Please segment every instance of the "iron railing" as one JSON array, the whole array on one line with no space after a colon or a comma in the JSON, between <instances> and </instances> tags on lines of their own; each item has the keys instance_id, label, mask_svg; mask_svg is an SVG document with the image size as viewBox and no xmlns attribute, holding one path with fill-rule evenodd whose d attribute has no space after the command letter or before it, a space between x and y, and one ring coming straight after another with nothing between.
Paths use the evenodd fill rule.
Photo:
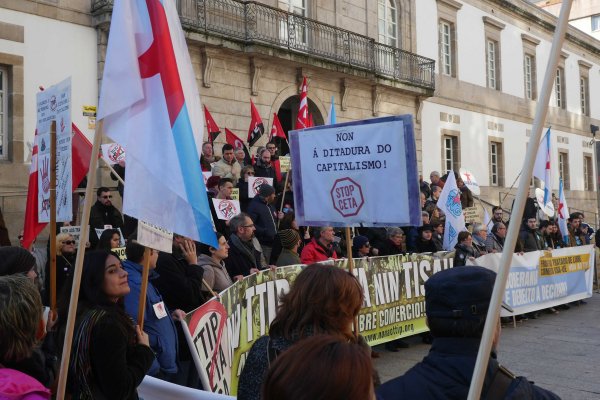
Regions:
<instances>
[{"instance_id":1,"label":"iron railing","mask_svg":"<svg viewBox=\"0 0 600 400\"><path fill-rule=\"evenodd\" d=\"M376 42L374 39L259 3L252 1L226 0L177 0L177 8L184 29L193 32L208 34L239 42L246 45L259 44L280 48L285 48L292 52L309 56L368 71L376 75L427 89L435 89L435 61L404 50ZM92 14L99 15L110 11L114 0L92 0Z\"/></svg>"}]
</instances>

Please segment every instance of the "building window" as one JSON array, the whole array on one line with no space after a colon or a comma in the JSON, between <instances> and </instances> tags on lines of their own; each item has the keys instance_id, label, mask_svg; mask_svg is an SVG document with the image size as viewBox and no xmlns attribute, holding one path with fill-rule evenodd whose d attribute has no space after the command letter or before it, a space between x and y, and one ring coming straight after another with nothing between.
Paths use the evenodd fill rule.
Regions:
<instances>
[{"instance_id":1,"label":"building window","mask_svg":"<svg viewBox=\"0 0 600 400\"><path fill-rule=\"evenodd\" d=\"M8 86L7 82L8 78L8 72L7 68L0 66L0 159L8 159L8 116L8 96L7 92Z\"/></svg>"},{"instance_id":2,"label":"building window","mask_svg":"<svg viewBox=\"0 0 600 400\"><path fill-rule=\"evenodd\" d=\"M563 188L566 190L570 190L570 185L569 166L568 153L564 152L558 152L559 160L559 170L560 176L563 181Z\"/></svg>"},{"instance_id":3,"label":"building window","mask_svg":"<svg viewBox=\"0 0 600 400\"><path fill-rule=\"evenodd\" d=\"M536 98L536 80L535 61L535 57L530 54L524 54L524 75L525 97L526 99L533 100Z\"/></svg>"},{"instance_id":4,"label":"building window","mask_svg":"<svg viewBox=\"0 0 600 400\"><path fill-rule=\"evenodd\" d=\"M504 182L503 181L503 146L502 142L491 141L489 151L490 182L490 186L503 186Z\"/></svg>"},{"instance_id":5,"label":"building window","mask_svg":"<svg viewBox=\"0 0 600 400\"><path fill-rule=\"evenodd\" d=\"M600 30L600 14L596 15L591 16L591 28L592 32L595 32Z\"/></svg>"},{"instance_id":6,"label":"building window","mask_svg":"<svg viewBox=\"0 0 600 400\"><path fill-rule=\"evenodd\" d=\"M460 168L460 160L458 140L458 136L442 135L443 165L444 171L452 170L458 172Z\"/></svg>"},{"instance_id":7,"label":"building window","mask_svg":"<svg viewBox=\"0 0 600 400\"><path fill-rule=\"evenodd\" d=\"M592 156L583 156L584 186L584 191L594 191L594 182L593 171Z\"/></svg>"},{"instance_id":8,"label":"building window","mask_svg":"<svg viewBox=\"0 0 600 400\"><path fill-rule=\"evenodd\" d=\"M498 44L496 41L488 39L486 42L487 71L487 85L489 88L499 90L498 73L499 69L498 67L499 63L498 54Z\"/></svg>"},{"instance_id":9,"label":"building window","mask_svg":"<svg viewBox=\"0 0 600 400\"><path fill-rule=\"evenodd\" d=\"M440 21L440 59L441 73L445 75L451 76L455 76L452 65L453 59L453 25L446 21Z\"/></svg>"},{"instance_id":10,"label":"building window","mask_svg":"<svg viewBox=\"0 0 600 400\"><path fill-rule=\"evenodd\" d=\"M584 115L588 116L589 114L589 97L588 82L588 78L584 76L580 77L580 97L581 113Z\"/></svg>"},{"instance_id":11,"label":"building window","mask_svg":"<svg viewBox=\"0 0 600 400\"><path fill-rule=\"evenodd\" d=\"M556 106L560 108L566 108L565 87L564 70L561 66L557 70L555 81L555 90Z\"/></svg>"},{"instance_id":12,"label":"building window","mask_svg":"<svg viewBox=\"0 0 600 400\"><path fill-rule=\"evenodd\" d=\"M397 9L395 0L378 0L378 20L379 42L393 47L397 47Z\"/></svg>"},{"instance_id":13,"label":"building window","mask_svg":"<svg viewBox=\"0 0 600 400\"><path fill-rule=\"evenodd\" d=\"M308 33L305 20L302 18L293 17L296 15L303 17L307 17L307 7L306 0L279 0L279 7L293 14L288 17L287 21L281 21L280 32L283 40L287 40L292 36L296 44L306 45L308 42Z\"/></svg>"}]
</instances>

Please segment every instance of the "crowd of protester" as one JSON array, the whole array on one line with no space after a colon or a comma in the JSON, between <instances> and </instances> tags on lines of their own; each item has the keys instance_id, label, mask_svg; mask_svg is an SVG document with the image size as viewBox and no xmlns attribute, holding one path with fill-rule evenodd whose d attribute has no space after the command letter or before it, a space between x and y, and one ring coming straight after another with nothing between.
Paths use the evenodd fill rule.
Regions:
<instances>
[{"instance_id":1,"label":"crowd of protester","mask_svg":"<svg viewBox=\"0 0 600 400\"><path fill-rule=\"evenodd\" d=\"M299 227L295 222L292 178L276 171L277 147L273 142L258 151L253 163L229 145L223 145L221 157L215 155L211 143L204 143L201 161L202 169L213 173L207 184L209 199L231 199L233 189L238 187L241 212L229 220L220 220L210 200L218 243L217 248L174 234L172 253L147 250L137 242L135 220L122 214L112 203L110 188L100 186L90 217L90 235L85 256L68 379L68 391L72 399L102 398L137 399L136 389L146 374L195 389L202 387L179 321L210 298L243 278L259 271L298 264L310 265L300 273L290 291L281 298L281 305L267 335L257 340L247 358L239 380L239 399L360 399L373 398L378 379L371 363L371 356L377 356L360 337L352 333L352 323L361 308L363 293L355 276L322 262L349 256L343 234L332 227ZM50 305L49 249L0 246L0 336L0 394L8 372L42 398L48 398L62 351L77 249L74 237L67 233L60 233L49 238L56 241L56 292L58 296L57 312L51 314L43 326L42 305ZM350 244L353 257L385 256L412 253L436 253L442 251L445 215L437 204L447 176L434 171L430 175L430 183L421 180L422 227L357 228ZM583 245L591 242L594 233L581 212L570 215L568 242L564 241L554 220L538 221L537 214L525 214L522 225L515 253ZM454 258L454 267L462 266L484 254L503 251L508 222L501 207L493 207L491 224L473 223L469 232L459 232ZM149 257L150 270L143 331L136 325L144 257ZM273 184L260 186L254 199L248 195L248 179L252 176L272 178ZM463 207L473 207L473 196L457 174ZM394 352L408 345L401 340L388 343L385 348ZM122 261L112 251L125 243L126 259ZM125 179L125 165L121 162L118 174ZM321 396L312 395L310 390L320 390ZM16 325L15 312L23 316ZM432 337L426 335L422 339L430 344ZM293 379L299 374L304 375L304 380Z\"/></svg>"}]
</instances>

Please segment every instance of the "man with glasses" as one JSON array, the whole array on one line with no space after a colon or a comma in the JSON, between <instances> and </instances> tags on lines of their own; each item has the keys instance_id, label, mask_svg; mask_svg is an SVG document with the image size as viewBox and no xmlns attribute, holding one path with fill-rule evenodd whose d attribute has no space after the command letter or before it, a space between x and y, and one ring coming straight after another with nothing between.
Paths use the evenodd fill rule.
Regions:
<instances>
[{"instance_id":1,"label":"man with glasses","mask_svg":"<svg viewBox=\"0 0 600 400\"><path fill-rule=\"evenodd\" d=\"M277 174L273 165L272 160L272 156L270 150L265 149L260 152L260 158L256 162L255 167L254 165L255 175L258 177L273 178L273 186L278 189L279 183L277 178Z\"/></svg>"},{"instance_id":2,"label":"man with glasses","mask_svg":"<svg viewBox=\"0 0 600 400\"><path fill-rule=\"evenodd\" d=\"M268 267L264 257L261 245L254 235L256 228L253 221L249 215L243 212L233 217L229 222L231 234L228 243L230 247L229 251L229 255L225 262L226 269L233 280L242 280L244 276L250 275Z\"/></svg>"},{"instance_id":3,"label":"man with glasses","mask_svg":"<svg viewBox=\"0 0 600 400\"><path fill-rule=\"evenodd\" d=\"M92 207L90 213L90 231L89 240L92 248L95 248L99 240L98 236L96 233L95 229L101 229L103 230L109 228L115 229L120 228L123 230L123 218L121 213L117 208L112 205L112 195L110 191L107 187L100 187L97 191L97 201Z\"/></svg>"},{"instance_id":4,"label":"man with glasses","mask_svg":"<svg viewBox=\"0 0 600 400\"><path fill-rule=\"evenodd\" d=\"M272 141L267 143L266 148L271 154L271 161L274 161L279 159L279 157L277 153L277 145Z\"/></svg>"}]
</instances>

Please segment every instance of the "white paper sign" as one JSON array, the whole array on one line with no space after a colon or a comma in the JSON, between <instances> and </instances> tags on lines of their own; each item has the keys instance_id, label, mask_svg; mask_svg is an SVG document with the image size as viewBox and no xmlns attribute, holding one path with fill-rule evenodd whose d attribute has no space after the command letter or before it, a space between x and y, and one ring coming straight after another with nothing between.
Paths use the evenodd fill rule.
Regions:
<instances>
[{"instance_id":1,"label":"white paper sign","mask_svg":"<svg viewBox=\"0 0 600 400\"><path fill-rule=\"evenodd\" d=\"M67 233L72 236L76 243L75 245L77 248L81 234L81 226L64 226L60 228L60 233ZM88 226L88 230L89 232L89 228Z\"/></svg>"},{"instance_id":2,"label":"white paper sign","mask_svg":"<svg viewBox=\"0 0 600 400\"><path fill-rule=\"evenodd\" d=\"M72 131L71 112L71 79L68 78L58 84L38 93L36 97L37 105L37 120L36 129L40 137L38 159L38 184L40 189L38 193L38 222L50 222L50 207L49 203L50 187L50 131L52 121L56 121L56 210L58 222L72 221L72 173L71 144Z\"/></svg>"},{"instance_id":3,"label":"white paper sign","mask_svg":"<svg viewBox=\"0 0 600 400\"><path fill-rule=\"evenodd\" d=\"M219 219L224 220L229 220L236 215L238 215L241 211L240 205L238 200L218 199L213 198L212 201L217 215Z\"/></svg>"},{"instance_id":4,"label":"white paper sign","mask_svg":"<svg viewBox=\"0 0 600 400\"><path fill-rule=\"evenodd\" d=\"M419 203L419 189L416 150L411 116L396 116L359 121L329 126L322 126L291 132L291 157L296 162L293 174L296 219L300 225L317 226L350 226L354 225L373 226L398 226L409 225L418 226L422 224Z\"/></svg>"},{"instance_id":5,"label":"white paper sign","mask_svg":"<svg viewBox=\"0 0 600 400\"><path fill-rule=\"evenodd\" d=\"M258 193L259 187L264 184L273 185L273 178L260 177L250 176L252 177L248 177L248 198L252 198L259 194Z\"/></svg>"},{"instance_id":6,"label":"white paper sign","mask_svg":"<svg viewBox=\"0 0 600 400\"><path fill-rule=\"evenodd\" d=\"M173 233L155 225L144 222L140 220L138 224L137 241L142 245L150 248L168 253L172 253Z\"/></svg>"},{"instance_id":7,"label":"white paper sign","mask_svg":"<svg viewBox=\"0 0 600 400\"><path fill-rule=\"evenodd\" d=\"M104 144L101 146L102 150L102 155L105 160L109 162L109 164L113 165L125 160L125 149L120 145L116 143L111 143L109 144Z\"/></svg>"},{"instance_id":8,"label":"white paper sign","mask_svg":"<svg viewBox=\"0 0 600 400\"><path fill-rule=\"evenodd\" d=\"M205 186L207 185L208 178L209 179L212 175L212 171L202 171L203 178ZM206 188L207 190L208 192L208 188Z\"/></svg>"}]
</instances>

